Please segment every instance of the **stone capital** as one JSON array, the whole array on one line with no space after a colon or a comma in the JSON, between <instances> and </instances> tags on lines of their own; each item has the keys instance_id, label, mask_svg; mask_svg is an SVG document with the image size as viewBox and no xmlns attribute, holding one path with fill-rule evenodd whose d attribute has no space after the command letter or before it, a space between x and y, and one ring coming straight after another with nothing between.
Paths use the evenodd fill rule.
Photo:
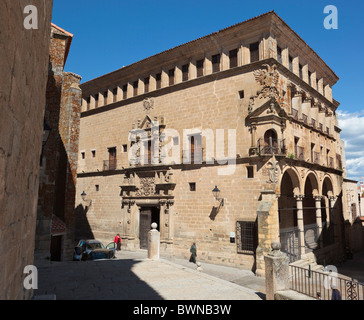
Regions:
<instances>
[{"instance_id":1,"label":"stone capital","mask_svg":"<svg viewBox=\"0 0 364 320\"><path fill-rule=\"evenodd\" d=\"M298 201L303 201L304 195L302 194L296 194L298 195L294 195L294 198Z\"/></svg>"}]
</instances>

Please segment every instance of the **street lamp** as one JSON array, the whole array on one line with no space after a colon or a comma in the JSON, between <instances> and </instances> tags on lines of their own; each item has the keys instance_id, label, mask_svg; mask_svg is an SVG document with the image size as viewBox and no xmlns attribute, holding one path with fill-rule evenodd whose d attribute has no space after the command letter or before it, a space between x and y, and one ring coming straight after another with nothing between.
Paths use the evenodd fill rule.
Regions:
<instances>
[{"instance_id":1,"label":"street lamp","mask_svg":"<svg viewBox=\"0 0 364 320\"><path fill-rule=\"evenodd\" d=\"M83 193L81 195L83 201L87 201L86 200L87 195L84 190Z\"/></svg>"},{"instance_id":2,"label":"street lamp","mask_svg":"<svg viewBox=\"0 0 364 320\"><path fill-rule=\"evenodd\" d=\"M220 206L224 206L224 198L219 198L220 192L220 191L216 185L215 187L212 191L213 194L216 200L220 202Z\"/></svg>"},{"instance_id":3,"label":"street lamp","mask_svg":"<svg viewBox=\"0 0 364 320\"><path fill-rule=\"evenodd\" d=\"M88 200L87 197L87 195L85 191L83 191L81 195L81 197L84 202L88 202L87 208L88 206L89 208L92 204L92 200Z\"/></svg>"}]
</instances>

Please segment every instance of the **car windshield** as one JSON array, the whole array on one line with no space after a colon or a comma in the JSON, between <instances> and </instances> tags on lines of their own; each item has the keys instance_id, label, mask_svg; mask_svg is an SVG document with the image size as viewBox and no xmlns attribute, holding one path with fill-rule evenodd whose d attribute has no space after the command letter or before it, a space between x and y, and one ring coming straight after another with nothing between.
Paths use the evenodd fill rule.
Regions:
<instances>
[{"instance_id":1,"label":"car windshield","mask_svg":"<svg viewBox=\"0 0 364 320\"><path fill-rule=\"evenodd\" d=\"M103 249L105 248L103 244L99 242L89 242L91 243L87 243L87 249L93 250L98 249Z\"/></svg>"}]
</instances>

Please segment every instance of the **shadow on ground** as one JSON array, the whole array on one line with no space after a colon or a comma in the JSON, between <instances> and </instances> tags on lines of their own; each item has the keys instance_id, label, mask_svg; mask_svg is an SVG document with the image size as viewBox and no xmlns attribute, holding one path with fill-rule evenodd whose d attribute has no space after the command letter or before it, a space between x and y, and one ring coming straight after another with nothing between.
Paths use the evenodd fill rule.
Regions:
<instances>
[{"instance_id":1,"label":"shadow on ground","mask_svg":"<svg viewBox=\"0 0 364 320\"><path fill-rule=\"evenodd\" d=\"M128 259L123 260L110 260L78 262L68 263L67 268L64 267L67 262L52 262L47 266L38 267L38 290L34 291L36 296L45 295L56 295L57 300L162 300L164 299L152 288L134 274L132 270L140 261Z\"/></svg>"}]
</instances>

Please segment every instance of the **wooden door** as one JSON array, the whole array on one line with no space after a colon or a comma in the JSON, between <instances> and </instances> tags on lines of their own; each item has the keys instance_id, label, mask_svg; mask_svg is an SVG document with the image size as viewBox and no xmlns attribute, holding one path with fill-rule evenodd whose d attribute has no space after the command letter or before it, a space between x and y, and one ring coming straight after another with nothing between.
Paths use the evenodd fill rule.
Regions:
<instances>
[{"instance_id":1,"label":"wooden door","mask_svg":"<svg viewBox=\"0 0 364 320\"><path fill-rule=\"evenodd\" d=\"M152 211L149 209L142 209L140 213L140 219L139 232L140 248L143 249L147 249L148 247L148 233L151 229L152 217Z\"/></svg>"},{"instance_id":2,"label":"wooden door","mask_svg":"<svg viewBox=\"0 0 364 320\"><path fill-rule=\"evenodd\" d=\"M110 148L109 151L109 170L113 170L116 169L116 164L117 160L116 153L116 148Z\"/></svg>"}]
</instances>

